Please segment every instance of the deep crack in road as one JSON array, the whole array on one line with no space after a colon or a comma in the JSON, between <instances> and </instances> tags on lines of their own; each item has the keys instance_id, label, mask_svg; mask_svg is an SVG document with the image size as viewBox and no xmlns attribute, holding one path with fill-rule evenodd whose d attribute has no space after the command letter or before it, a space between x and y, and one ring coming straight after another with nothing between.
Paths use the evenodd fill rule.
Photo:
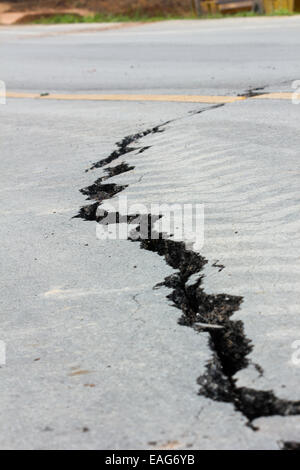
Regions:
<instances>
[{"instance_id":1,"label":"deep crack in road","mask_svg":"<svg viewBox=\"0 0 300 470\"><path fill-rule=\"evenodd\" d=\"M288 416L300 414L300 401L290 401L277 398L272 390L264 391L243 387L237 387L234 375L249 365L248 356L254 346L249 339L245 336L243 322L239 320L230 320L231 316L240 308L243 301L242 297L234 296L224 293L212 295L205 293L202 283L203 279L202 270L208 261L199 254L186 248L185 243L165 238L165 234L155 232L153 227L158 218L150 214L134 215L111 213L104 211L98 214L102 201L113 197L129 185L106 184L101 183L113 176L133 170L134 167L123 161L114 167L106 167L104 171L106 175L96 180L94 184L80 190L90 200L96 200L96 203L82 207L76 217L106 225L114 223L125 223L137 225L130 234L129 240L140 243L140 248L156 253L164 258L167 264L179 271L168 277L160 284L173 290L167 297L182 313L178 323L184 326L192 327L199 333L206 330L210 336L209 342L212 352L212 357L206 368L206 374L199 377L197 381L200 386L199 394L216 401L232 403L236 411L242 413L248 420L248 425L256 432L259 428L252 423L255 419L265 416ZM145 131L124 137L121 141L116 143L117 149L107 157L93 164L91 169L101 168L132 151L139 150L139 147L129 147L138 142L145 136L159 132L167 131L166 125L173 121L169 121ZM189 283L191 276L199 274L198 278L193 284ZM141 219L146 219L147 233L141 234L141 226L145 228L145 220ZM217 109L220 106L212 106L205 110ZM259 365L255 364L256 369L263 373ZM222 328L209 328L210 324ZM254 96L252 90L249 96Z\"/></svg>"}]
</instances>

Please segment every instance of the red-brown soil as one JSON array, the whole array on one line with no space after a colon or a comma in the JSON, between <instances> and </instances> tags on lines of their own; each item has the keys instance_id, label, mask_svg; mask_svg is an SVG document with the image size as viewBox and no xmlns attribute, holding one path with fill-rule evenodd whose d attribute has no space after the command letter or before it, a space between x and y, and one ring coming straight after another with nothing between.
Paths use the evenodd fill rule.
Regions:
<instances>
[{"instance_id":1,"label":"red-brown soil","mask_svg":"<svg viewBox=\"0 0 300 470\"><path fill-rule=\"evenodd\" d=\"M73 9L112 14L126 14L130 15L137 12L151 16L172 14L177 15L190 13L192 9L192 0L106 0L13 0L1 2L0 0L0 5L7 5L6 11L15 12L32 12L44 10L56 10L58 14L62 11L71 10Z\"/></svg>"}]
</instances>

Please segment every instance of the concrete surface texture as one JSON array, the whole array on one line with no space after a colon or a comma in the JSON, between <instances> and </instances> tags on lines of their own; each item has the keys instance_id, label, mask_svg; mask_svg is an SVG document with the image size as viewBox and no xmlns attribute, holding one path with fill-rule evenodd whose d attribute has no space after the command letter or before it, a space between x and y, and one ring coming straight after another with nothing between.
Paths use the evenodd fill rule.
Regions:
<instances>
[{"instance_id":1,"label":"concrete surface texture","mask_svg":"<svg viewBox=\"0 0 300 470\"><path fill-rule=\"evenodd\" d=\"M280 449L285 441L300 441L299 380L300 369L293 359L293 343L299 339L299 159L298 106L287 100L261 100L259 96L217 107L196 103L107 102L10 99L1 107L1 264L2 324L0 340L7 342L6 364L1 366L1 448L118 449L146 448L237 449ZM300 77L300 68L296 53L300 40L300 19L293 17L200 21L176 21L95 32L95 26L31 26L0 29L2 46L1 77L10 91L46 93L114 93L238 95L261 87L263 92L292 91L292 81ZM135 168L106 181L127 186L121 195L148 208L154 203L205 204L204 244L199 253L206 258L202 286L206 293L243 297L243 302L231 319L243 322L245 337L252 342L247 365L233 375L237 392L243 388L272 393L272 412L266 413L267 403L248 427L248 417L229 402L199 394L198 377L205 375L214 355L208 330L198 332L177 323L181 313L166 297L172 290L166 287L152 288L176 271L161 257L127 240L97 240L95 222L73 217L86 202L79 191L105 174L105 167L85 172L93 163L109 156L124 137L161 125L162 132L150 133L132 144L137 149L119 156L109 167L125 162ZM103 203L103 207L118 207L117 196ZM289 403L285 416L280 415L281 404Z\"/></svg>"}]
</instances>

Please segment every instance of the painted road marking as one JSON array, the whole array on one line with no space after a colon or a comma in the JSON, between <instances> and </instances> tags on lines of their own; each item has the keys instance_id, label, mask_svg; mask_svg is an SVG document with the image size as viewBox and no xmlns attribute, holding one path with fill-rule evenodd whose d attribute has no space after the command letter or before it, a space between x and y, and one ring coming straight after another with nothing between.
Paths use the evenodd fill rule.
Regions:
<instances>
[{"instance_id":1,"label":"painted road marking","mask_svg":"<svg viewBox=\"0 0 300 470\"><path fill-rule=\"evenodd\" d=\"M6 98L26 98L31 99L54 100L88 101L136 101L169 102L210 103L208 104L231 103L248 99L282 99L291 100L294 93L272 93L260 95L249 98L245 96L218 96L196 95L151 95L119 94L61 94L53 93L45 94L21 92L6 92Z\"/></svg>"},{"instance_id":2,"label":"painted road marking","mask_svg":"<svg viewBox=\"0 0 300 470\"><path fill-rule=\"evenodd\" d=\"M274 93L270 93L259 95L254 98L258 99L279 99L292 100L294 93L282 92L276 92Z\"/></svg>"},{"instance_id":3,"label":"painted road marking","mask_svg":"<svg viewBox=\"0 0 300 470\"><path fill-rule=\"evenodd\" d=\"M46 95L35 93L11 92L7 92L6 95L9 98L28 98L58 100L83 100L94 101L148 101L171 102L183 102L206 103L211 103L215 104L222 103L229 103L245 99L244 97L226 96L179 95L145 95L123 94L52 94Z\"/></svg>"}]
</instances>

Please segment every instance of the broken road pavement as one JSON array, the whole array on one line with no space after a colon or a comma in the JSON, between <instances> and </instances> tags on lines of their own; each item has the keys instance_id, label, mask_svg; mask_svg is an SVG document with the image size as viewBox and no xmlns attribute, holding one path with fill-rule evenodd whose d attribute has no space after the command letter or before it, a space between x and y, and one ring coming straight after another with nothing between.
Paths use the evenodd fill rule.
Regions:
<instances>
[{"instance_id":1,"label":"broken road pavement","mask_svg":"<svg viewBox=\"0 0 300 470\"><path fill-rule=\"evenodd\" d=\"M236 409L234 400L216 401L199 393L198 377L204 377L213 356L210 331L197 332L176 322L182 313L165 297L173 291L170 287L152 288L176 271L163 258L128 241L97 241L95 222L72 218L83 204L89 203L79 191L105 175L105 167L85 172L93 163L108 157L123 138L161 125L164 132L148 133L139 140L136 151L119 155L108 167L126 162L131 169L107 179L105 183L120 185L131 203L205 203L205 242L200 254L206 259L202 287L207 295L223 294L244 298L239 309L232 314L231 321L242 321L245 335L253 347L247 356L248 364L235 374L236 387L271 393L280 401L298 406L300 369L292 363L292 343L299 339L298 316L299 294L299 140L298 125L299 107L286 100L260 100L260 96L218 107L197 103L108 102L11 99L1 109L1 184L2 202L1 249L3 313L1 339L7 343L7 364L1 367L1 448L176 448L231 449L240 448L279 449L284 441L300 441L300 416L258 415L249 428L247 415ZM151 93L239 95L251 88L263 87L265 91L291 91L290 84L300 73L293 49L299 46L298 18L215 22L163 23L115 31L38 36L34 27L17 27L14 35L0 29L6 47L3 51L3 79L11 90L49 92L105 91ZM69 61L56 61L63 53L71 57ZM278 30L286 32L278 46ZM178 60L188 62L178 70Z\"/></svg>"}]
</instances>

